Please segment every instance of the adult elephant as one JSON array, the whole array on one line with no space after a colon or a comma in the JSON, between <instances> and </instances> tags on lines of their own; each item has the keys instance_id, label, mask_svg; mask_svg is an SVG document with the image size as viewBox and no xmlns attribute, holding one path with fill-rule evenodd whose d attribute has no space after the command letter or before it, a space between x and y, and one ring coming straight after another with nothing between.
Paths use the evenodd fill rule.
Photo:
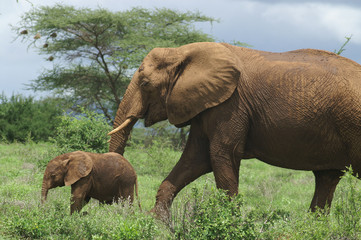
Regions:
<instances>
[{"instance_id":1,"label":"adult elephant","mask_svg":"<svg viewBox=\"0 0 361 240\"><path fill-rule=\"evenodd\" d=\"M231 197L238 193L240 159L254 158L279 167L300 170L312 170L315 176L316 184L311 210L324 207L331 204L334 191L346 166L352 165L355 173L361 174L361 66L350 60L327 51L308 49L279 53L273 53L238 47L223 43L194 43L176 48L155 48L145 58L133 77L116 114L109 150L123 154L129 133L138 119L144 118L146 127L166 119L177 127L191 125L189 137L182 156L171 172L161 184L157 193L155 206L152 211L159 215L163 212L168 213L173 199L182 188L202 175L213 171L217 187L226 190Z\"/></svg>"}]
</instances>

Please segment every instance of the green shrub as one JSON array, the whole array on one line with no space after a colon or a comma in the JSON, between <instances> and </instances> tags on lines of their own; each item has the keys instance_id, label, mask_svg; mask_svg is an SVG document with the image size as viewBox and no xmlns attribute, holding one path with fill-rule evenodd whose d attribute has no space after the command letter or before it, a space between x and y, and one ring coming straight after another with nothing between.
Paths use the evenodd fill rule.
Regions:
<instances>
[{"instance_id":1,"label":"green shrub","mask_svg":"<svg viewBox=\"0 0 361 240\"><path fill-rule=\"evenodd\" d=\"M3 93L0 97L0 136L2 141L8 142L12 142L16 141L21 142L25 142L30 139L36 142L43 141L47 141L50 136L54 134L56 126L58 125L59 121L58 117L61 115L62 111L58 100L50 98L40 100L36 100L32 97L25 97L21 95L13 95L8 99Z\"/></svg>"},{"instance_id":2,"label":"green shrub","mask_svg":"<svg viewBox=\"0 0 361 240\"><path fill-rule=\"evenodd\" d=\"M107 140L110 138L106 135L111 129L111 127L104 118L102 114L97 114L97 113L82 109L82 114L73 116L70 114L66 114L61 117L61 121L59 125L56 129L56 136L51 139L63 152L67 152L80 150L92 152L97 152L101 153L108 152L108 145Z\"/></svg>"},{"instance_id":3,"label":"green shrub","mask_svg":"<svg viewBox=\"0 0 361 240\"><path fill-rule=\"evenodd\" d=\"M361 190L358 186L360 180L353 176L353 170L351 166L345 171L345 175L341 178L345 183L340 189L340 198L335 202L334 207L334 215L337 221L338 225L340 229L339 232L341 232L343 236L347 236L351 238L356 238L361 235Z\"/></svg>"},{"instance_id":4,"label":"green shrub","mask_svg":"<svg viewBox=\"0 0 361 240\"><path fill-rule=\"evenodd\" d=\"M174 231L178 238L183 239L256 239L256 233L255 231L256 225L252 216L247 213L247 211L242 210L242 206L244 205L243 196L240 194L234 197L231 202L228 195L223 191L215 189L205 194L206 193L201 194L197 188L193 188L193 198L190 205L187 203L184 208L184 213L177 217L179 219L173 219L175 222Z\"/></svg>"}]
</instances>

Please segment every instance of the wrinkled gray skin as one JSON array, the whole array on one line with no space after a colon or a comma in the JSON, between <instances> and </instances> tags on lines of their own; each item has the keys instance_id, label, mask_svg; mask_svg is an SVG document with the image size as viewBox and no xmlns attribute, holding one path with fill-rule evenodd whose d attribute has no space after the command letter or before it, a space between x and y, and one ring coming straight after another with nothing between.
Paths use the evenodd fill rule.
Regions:
<instances>
[{"instance_id":1,"label":"wrinkled gray skin","mask_svg":"<svg viewBox=\"0 0 361 240\"><path fill-rule=\"evenodd\" d=\"M311 206L311 211L331 204L333 194L345 167L352 165L355 174L361 175L361 66L355 62L327 51L308 49L279 53L264 52L220 43L194 43L175 48L155 48L147 55L133 77L118 109L114 123L114 129L129 119L130 124L112 135L109 150L123 154L130 131L138 119L145 119L145 125L150 126L155 123L167 119L177 127L191 125L190 134L181 158L160 186L156 196L156 202L152 211L159 215L167 215L174 198L181 189L202 175L213 171L217 187L226 190L231 197L238 193L240 159L255 158L276 166L293 169L314 171L316 183L315 191Z\"/></svg>"},{"instance_id":2,"label":"wrinkled gray skin","mask_svg":"<svg viewBox=\"0 0 361 240\"><path fill-rule=\"evenodd\" d=\"M111 204L120 200L129 200L131 204L134 199L134 189L138 198L137 181L137 177L135 171L129 162L122 156L116 153L109 153L101 154L77 151L58 156L49 162L44 173L42 187L42 203L46 200L49 189L64 186L71 186L71 214L75 211L80 211L85 204L92 198L96 199L103 203Z\"/></svg>"}]
</instances>

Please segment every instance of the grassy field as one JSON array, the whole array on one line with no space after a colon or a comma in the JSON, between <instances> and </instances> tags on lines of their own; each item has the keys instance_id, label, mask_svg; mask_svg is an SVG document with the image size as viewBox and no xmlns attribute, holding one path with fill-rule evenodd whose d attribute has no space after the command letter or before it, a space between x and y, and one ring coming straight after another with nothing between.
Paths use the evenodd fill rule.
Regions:
<instances>
[{"instance_id":1,"label":"grassy field","mask_svg":"<svg viewBox=\"0 0 361 240\"><path fill-rule=\"evenodd\" d=\"M208 174L195 181L179 193L172 207L172 218L165 224L146 213L153 207L157 190L161 182L179 158L181 153L158 144L146 149L134 147L127 148L125 156L133 165L138 175L139 191L143 212L136 207L122 207L118 204L102 206L94 199L81 211L87 211L87 216L81 213L70 216L70 186L50 190L47 203L40 205L40 192L43 172L48 161L60 153L51 144L45 143L37 144L29 143L25 144L0 144L0 239L361 239L361 182L348 174L341 181L337 189L330 215L308 213L308 209L314 190L314 180L312 172L296 171L273 167L256 160L246 160L241 162L239 196L230 203L223 192L216 190L213 175Z\"/></svg>"}]
</instances>

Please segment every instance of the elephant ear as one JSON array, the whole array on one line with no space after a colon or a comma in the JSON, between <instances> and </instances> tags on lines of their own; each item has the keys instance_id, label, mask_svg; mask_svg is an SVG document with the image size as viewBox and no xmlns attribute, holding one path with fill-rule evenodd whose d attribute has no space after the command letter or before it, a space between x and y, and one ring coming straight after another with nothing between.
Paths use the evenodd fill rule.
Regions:
<instances>
[{"instance_id":1,"label":"elephant ear","mask_svg":"<svg viewBox=\"0 0 361 240\"><path fill-rule=\"evenodd\" d=\"M225 45L218 43L193 43L178 48L178 53L182 56L180 61L175 70L175 78L171 80L170 87L166 101L166 107L169 122L175 125L179 125L188 121L201 112L209 108L216 106L231 97L236 88L240 75L237 65L237 57Z\"/></svg>"},{"instance_id":2,"label":"elephant ear","mask_svg":"<svg viewBox=\"0 0 361 240\"><path fill-rule=\"evenodd\" d=\"M66 162L67 168L67 172L65 175L64 181L66 186L72 185L80 179L89 175L93 167L93 162L91 158L86 153L79 151L72 153L71 155L67 163Z\"/></svg>"}]
</instances>

